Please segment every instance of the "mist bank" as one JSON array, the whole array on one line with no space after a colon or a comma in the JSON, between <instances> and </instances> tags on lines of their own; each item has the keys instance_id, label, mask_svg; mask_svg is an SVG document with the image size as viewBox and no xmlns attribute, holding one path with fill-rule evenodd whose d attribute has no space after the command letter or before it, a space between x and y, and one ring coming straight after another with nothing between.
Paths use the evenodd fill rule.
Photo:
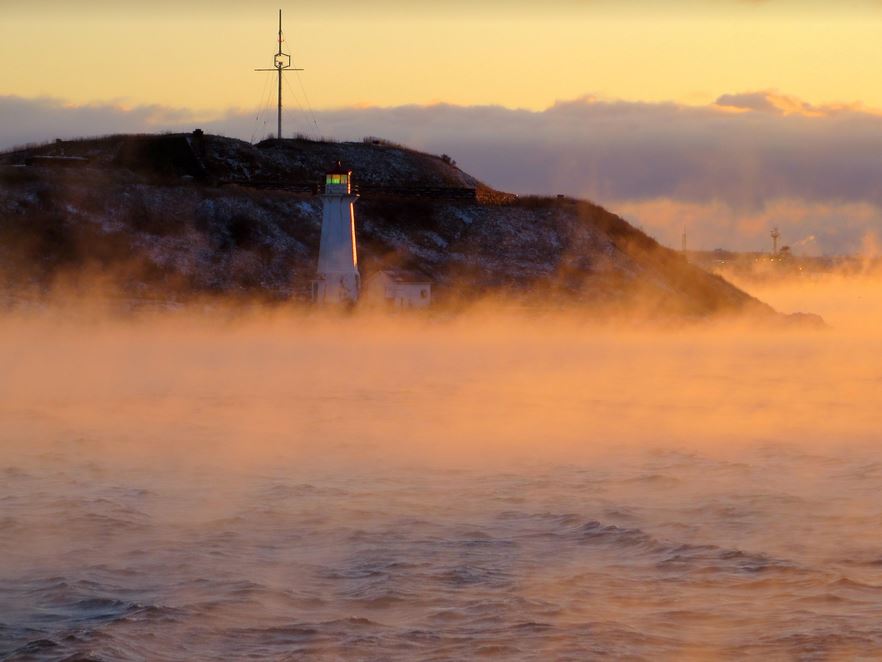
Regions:
<instances>
[{"instance_id":1,"label":"mist bank","mask_svg":"<svg viewBox=\"0 0 882 662\"><path fill-rule=\"evenodd\" d=\"M448 319L358 314L343 317L272 310L147 313L121 318L97 311L46 310L0 316L0 343L5 376L0 385L0 414L3 418L2 453L29 463L56 445L79 445L122 465L197 466L229 471L293 462L321 470L337 467L442 466L510 466L533 462L553 463L655 449L723 455L766 445L817 449L873 446L882 419L878 385L880 345L882 288L878 279L859 283L832 282L819 290L795 284L765 294L779 305L812 305L827 314L832 327L824 332L717 321L679 327L601 323L573 314L528 315L491 306Z\"/></svg>"},{"instance_id":2,"label":"mist bank","mask_svg":"<svg viewBox=\"0 0 882 662\"><path fill-rule=\"evenodd\" d=\"M872 657L879 640L879 431L882 424L882 281L869 279L832 280L823 287L794 279L764 293L776 306L813 307L828 315L832 327L822 333L711 321L675 327L597 323L572 312L529 316L494 304L449 318L354 314L337 316L277 307L111 315L97 306L73 310L70 305L0 314L0 497L5 535L0 537L0 655L162 660L249 657L413 660L417 657L539 659L643 656L647 658L801 658L823 651L834 657Z\"/></svg>"}]
</instances>

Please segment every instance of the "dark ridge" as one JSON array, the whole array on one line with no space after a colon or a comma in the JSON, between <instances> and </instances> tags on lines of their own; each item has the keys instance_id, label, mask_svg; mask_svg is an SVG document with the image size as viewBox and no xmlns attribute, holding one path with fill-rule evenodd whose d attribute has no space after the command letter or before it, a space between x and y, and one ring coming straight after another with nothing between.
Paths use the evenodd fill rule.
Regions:
<instances>
[{"instance_id":1,"label":"dark ridge","mask_svg":"<svg viewBox=\"0 0 882 662\"><path fill-rule=\"evenodd\" d=\"M773 310L722 279L697 267L615 215L587 201L556 197L520 197L496 190L462 171L448 155L434 156L371 137L362 142L313 141L304 138L264 141L256 145L196 131L187 134L127 135L48 143L0 154L0 290L7 298L39 296L57 286L86 287L97 278L124 298L176 300L213 295L251 300L282 301L306 297L317 257L321 212L316 195L325 170L339 160L350 170L361 199L356 207L360 266L363 276L379 268L417 269L431 277L439 304L458 304L486 296L502 297L526 306L581 305L585 310L640 309L652 315L692 316L750 311L774 318Z\"/></svg>"}]
</instances>

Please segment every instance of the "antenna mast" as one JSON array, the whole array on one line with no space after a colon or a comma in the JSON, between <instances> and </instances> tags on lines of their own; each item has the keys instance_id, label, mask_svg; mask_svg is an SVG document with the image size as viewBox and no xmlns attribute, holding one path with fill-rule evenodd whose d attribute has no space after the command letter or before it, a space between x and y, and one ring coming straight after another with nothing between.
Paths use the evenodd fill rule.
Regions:
<instances>
[{"instance_id":1,"label":"antenna mast","mask_svg":"<svg viewBox=\"0 0 882 662\"><path fill-rule=\"evenodd\" d=\"M283 36L282 27L282 11L280 8L279 13L278 46L278 50L274 57L274 67L271 69L255 69L255 71L276 71L278 79L277 131L277 138L282 139L282 75L285 70L300 71L304 69L294 68L291 67L291 55L282 51Z\"/></svg>"}]
</instances>

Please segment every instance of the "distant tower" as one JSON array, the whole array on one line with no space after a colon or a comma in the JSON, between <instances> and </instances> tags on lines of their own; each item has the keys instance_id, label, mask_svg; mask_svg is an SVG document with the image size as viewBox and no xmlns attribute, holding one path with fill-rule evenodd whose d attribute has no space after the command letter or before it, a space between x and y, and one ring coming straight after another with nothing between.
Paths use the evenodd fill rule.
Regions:
<instances>
[{"instance_id":1,"label":"distant tower","mask_svg":"<svg viewBox=\"0 0 882 662\"><path fill-rule=\"evenodd\" d=\"M359 196L351 192L351 171L344 169L338 161L336 166L325 175L325 190L322 196L323 212L319 256L316 278L313 285L313 297L316 303L354 303L358 298L360 287L360 278L357 263L354 205Z\"/></svg>"},{"instance_id":2,"label":"distant tower","mask_svg":"<svg viewBox=\"0 0 882 662\"><path fill-rule=\"evenodd\" d=\"M686 227L684 224L681 239L681 251L684 255L687 251L687 236Z\"/></svg>"},{"instance_id":3,"label":"distant tower","mask_svg":"<svg viewBox=\"0 0 882 662\"><path fill-rule=\"evenodd\" d=\"M778 244L778 240L781 236L779 231L777 227L774 227L770 234L773 242L773 246L772 255L777 255L778 251L777 244Z\"/></svg>"},{"instance_id":4,"label":"distant tower","mask_svg":"<svg viewBox=\"0 0 882 662\"><path fill-rule=\"evenodd\" d=\"M304 69L292 68L290 55L282 51L282 45L284 40L282 28L282 12L280 8L279 13L278 40L278 50L274 57L273 68L269 69L255 69L255 71L277 71L277 77L278 92L277 103L277 138L282 139L282 75L285 70L298 71L302 71Z\"/></svg>"}]
</instances>

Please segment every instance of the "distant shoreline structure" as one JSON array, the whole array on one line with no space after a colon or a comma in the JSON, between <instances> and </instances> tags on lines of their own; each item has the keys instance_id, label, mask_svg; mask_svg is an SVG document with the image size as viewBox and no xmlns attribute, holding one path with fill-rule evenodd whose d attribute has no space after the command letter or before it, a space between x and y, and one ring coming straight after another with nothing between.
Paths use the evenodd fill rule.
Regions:
<instances>
[{"instance_id":1,"label":"distant shoreline structure","mask_svg":"<svg viewBox=\"0 0 882 662\"><path fill-rule=\"evenodd\" d=\"M810 277L836 274L855 277L866 275L878 275L882 278L882 257L869 257L858 254L826 256L801 256L787 252L774 255L758 251L733 251L722 249L686 251L684 255L689 261L708 271L730 273L749 279L764 280L799 277Z\"/></svg>"}]
</instances>

